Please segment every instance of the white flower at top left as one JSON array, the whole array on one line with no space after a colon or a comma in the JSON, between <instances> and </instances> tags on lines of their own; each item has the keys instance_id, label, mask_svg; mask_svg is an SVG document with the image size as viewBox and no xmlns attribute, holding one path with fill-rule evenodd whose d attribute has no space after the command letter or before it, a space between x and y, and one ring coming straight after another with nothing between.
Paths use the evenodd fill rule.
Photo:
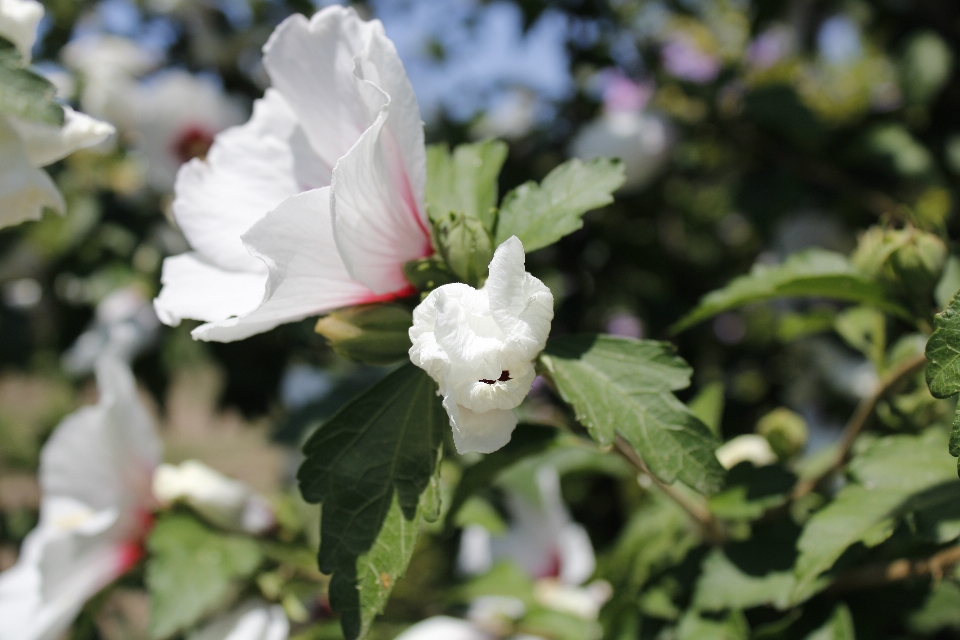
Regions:
<instances>
[{"instance_id":1,"label":"white flower at top left","mask_svg":"<svg viewBox=\"0 0 960 640\"><path fill-rule=\"evenodd\" d=\"M205 160L194 159L181 168L177 178L173 214L194 251L165 259L161 279L163 287L154 305L160 320L173 326L187 318L206 322L192 332L195 339L236 341L290 322L348 306L390 299L413 293L403 274L404 263L433 253L425 213L426 149L417 101L396 50L379 21L362 21L353 9L331 5L309 19L295 14L278 26L264 48L264 65L274 85L255 103L251 120L218 135Z\"/></svg>"},{"instance_id":2,"label":"white flower at top left","mask_svg":"<svg viewBox=\"0 0 960 640\"><path fill-rule=\"evenodd\" d=\"M142 554L141 542L148 531L155 502L151 488L154 470L160 461L162 447L151 417L138 399L135 381L128 368L117 360L104 359L99 362L96 375L101 396L97 405L79 409L59 425L42 450L39 477L43 493L38 526L25 538L17 564L0 575L0 640L55 640L68 628L87 600L134 565Z\"/></svg>"},{"instance_id":3,"label":"white flower at top left","mask_svg":"<svg viewBox=\"0 0 960 640\"><path fill-rule=\"evenodd\" d=\"M65 203L53 180L41 168L63 158L78 149L96 144L114 132L114 127L64 106L64 123L59 127L28 121L12 116L0 115L0 227L14 225L29 219L39 219L45 207L64 213ZM20 53L23 64L29 64L31 50L36 39L36 28L44 13L42 5L35 0L0 0L0 36L14 44Z\"/></svg>"}]
</instances>

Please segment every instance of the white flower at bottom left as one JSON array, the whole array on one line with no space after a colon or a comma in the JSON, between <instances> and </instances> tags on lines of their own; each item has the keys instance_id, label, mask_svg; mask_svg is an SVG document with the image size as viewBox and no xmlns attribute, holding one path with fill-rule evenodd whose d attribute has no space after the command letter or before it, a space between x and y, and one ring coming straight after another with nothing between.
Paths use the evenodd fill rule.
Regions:
<instances>
[{"instance_id":1,"label":"white flower at bottom left","mask_svg":"<svg viewBox=\"0 0 960 640\"><path fill-rule=\"evenodd\" d=\"M0 640L55 640L68 628L87 600L134 565L142 554L142 541L149 529L155 502L151 488L154 470L161 460L162 446L150 415L138 399L136 385L130 370L119 361L106 359L99 361L96 374L101 398L96 406L83 407L63 420L45 445L41 455L39 476L42 493L39 525L24 539L18 563L0 575Z\"/></svg>"}]
</instances>

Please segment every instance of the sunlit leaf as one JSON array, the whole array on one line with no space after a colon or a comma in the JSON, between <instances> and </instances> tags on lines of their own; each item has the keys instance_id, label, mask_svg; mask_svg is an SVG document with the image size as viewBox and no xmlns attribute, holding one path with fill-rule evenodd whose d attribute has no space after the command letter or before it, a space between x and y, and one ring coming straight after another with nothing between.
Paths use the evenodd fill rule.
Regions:
<instances>
[{"instance_id":1,"label":"sunlit leaf","mask_svg":"<svg viewBox=\"0 0 960 640\"><path fill-rule=\"evenodd\" d=\"M908 319L912 316L898 304L889 299L882 286L857 272L844 255L820 249L811 249L792 255L780 265L756 264L749 274L736 278L723 288L707 294L693 310L672 326L671 331L679 332L722 312L748 304L780 297L810 297L827 298L858 303Z\"/></svg>"},{"instance_id":2,"label":"sunlit leaf","mask_svg":"<svg viewBox=\"0 0 960 640\"><path fill-rule=\"evenodd\" d=\"M304 499L322 504L319 570L331 575L330 604L340 614L345 637L351 640L365 637L375 616L381 612L393 587L409 565L422 521L434 521L439 515L438 467L443 433L449 422L436 394L436 384L419 369L408 363L384 378L365 393L353 400L310 436L303 449L306 458L297 474Z\"/></svg>"},{"instance_id":3,"label":"sunlit leaf","mask_svg":"<svg viewBox=\"0 0 960 640\"><path fill-rule=\"evenodd\" d=\"M456 211L480 220L488 231L493 230L498 194L498 177L508 152L507 144L496 140L487 140L481 142L458 145L451 153L446 144L431 145L427 150L427 169L428 177L425 195L431 218L435 220Z\"/></svg>"},{"instance_id":4,"label":"sunlit leaf","mask_svg":"<svg viewBox=\"0 0 960 640\"><path fill-rule=\"evenodd\" d=\"M539 360L553 379L563 399L573 406L578 419L601 446L613 444L618 433L638 452L652 472L665 482L681 481L703 493L715 492L722 484L724 472L714 454L717 444L715 436L672 392L689 386L691 370L668 342L642 341L603 335L574 335L550 341Z\"/></svg>"},{"instance_id":5,"label":"sunlit leaf","mask_svg":"<svg viewBox=\"0 0 960 640\"><path fill-rule=\"evenodd\" d=\"M64 118L63 108L55 102L56 89L48 80L22 67L20 56L13 44L0 37L0 115L15 116L23 119L55 126L63 125Z\"/></svg>"},{"instance_id":6,"label":"sunlit leaf","mask_svg":"<svg viewBox=\"0 0 960 640\"><path fill-rule=\"evenodd\" d=\"M551 171L539 185L530 181L509 192L503 199L496 228L495 243L499 244L515 234L522 242L525 250L529 252L551 245L563 237L582 227L582 216L588 211L602 207L613 201L613 193L624 182L624 170L621 161L602 158L597 158L585 162L578 159L571 159Z\"/></svg>"},{"instance_id":7,"label":"sunlit leaf","mask_svg":"<svg viewBox=\"0 0 960 640\"><path fill-rule=\"evenodd\" d=\"M955 463L945 450L943 433L934 428L921 435L899 435L877 439L851 461L849 468L854 481L840 490L835 499L811 517L806 524L797 544L799 555L794 571L796 579L793 602L802 601L827 584L817 578L831 567L847 548L859 541L870 547L884 541L892 532L899 518L912 511L929 506L932 500L955 499L957 481Z\"/></svg>"},{"instance_id":8,"label":"sunlit leaf","mask_svg":"<svg viewBox=\"0 0 960 640\"><path fill-rule=\"evenodd\" d=\"M250 577L261 563L262 556L257 543L250 538L213 531L189 516L175 515L161 519L153 529L147 542L149 557L146 569L146 584L151 596L150 633L153 638L167 638L199 621L207 612L226 604L227 599L236 593L238 581Z\"/></svg>"}]
</instances>

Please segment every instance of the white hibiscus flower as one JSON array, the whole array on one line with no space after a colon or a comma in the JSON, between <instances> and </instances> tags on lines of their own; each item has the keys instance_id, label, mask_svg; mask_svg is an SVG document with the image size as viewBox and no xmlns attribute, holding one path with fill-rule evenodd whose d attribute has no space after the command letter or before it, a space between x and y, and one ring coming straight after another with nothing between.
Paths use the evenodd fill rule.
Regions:
<instances>
[{"instance_id":1,"label":"white hibiscus flower","mask_svg":"<svg viewBox=\"0 0 960 640\"><path fill-rule=\"evenodd\" d=\"M60 127L23 120L17 117L0 115L0 227L12 225L31 219L39 219L45 207L63 213L65 206L63 198L50 176L40 169L65 157L78 149L96 144L114 132L114 127L64 106L64 122ZM20 53L23 65L29 64L31 51L36 39L36 28L44 12L42 5L34 0L0 0L0 36L14 44Z\"/></svg>"},{"instance_id":2,"label":"white hibiscus flower","mask_svg":"<svg viewBox=\"0 0 960 640\"><path fill-rule=\"evenodd\" d=\"M289 634L289 622L281 606L277 605L270 605L255 599L251 599L233 611L220 616L198 631L189 635L187 640L286 640Z\"/></svg>"},{"instance_id":3,"label":"white hibiscus flower","mask_svg":"<svg viewBox=\"0 0 960 640\"><path fill-rule=\"evenodd\" d=\"M666 118L645 108L653 92L653 87L640 85L627 78L617 74L609 74L604 92L604 105L602 114L583 126L571 143L571 154L582 159L601 157L616 157L622 160L626 179L621 189L625 191L638 190L650 183L660 172L672 152L676 136L673 128Z\"/></svg>"},{"instance_id":4,"label":"white hibiscus flower","mask_svg":"<svg viewBox=\"0 0 960 640\"><path fill-rule=\"evenodd\" d=\"M161 456L161 444L151 418L139 400L134 380L128 368L118 361L106 359L98 363L97 378L101 396L98 404L78 410L59 425L41 452L40 482L43 493L39 525L25 538L17 564L0 575L0 640L55 640L67 629L87 600L134 565L142 554L141 541L147 532L155 502L151 490L151 478Z\"/></svg>"},{"instance_id":5,"label":"white hibiscus flower","mask_svg":"<svg viewBox=\"0 0 960 640\"><path fill-rule=\"evenodd\" d=\"M165 260L161 279L164 286L154 305L162 322L176 326L184 317L206 321L192 333L203 340L232 341L341 307L389 299L413 292L402 273L403 263L432 253L423 204L426 169L424 135L416 99L399 58L379 21L362 22L353 9L333 6L316 13L310 21L299 14L286 19L275 31L264 48L264 65L274 85L255 105L251 121L218 135L205 161L193 160L182 168L177 179L174 215L194 251Z\"/></svg>"},{"instance_id":6,"label":"white hibiscus flower","mask_svg":"<svg viewBox=\"0 0 960 640\"><path fill-rule=\"evenodd\" d=\"M521 241L513 236L498 247L489 266L489 278L480 290L460 282L436 288L414 311L414 323L409 332L413 345L409 351L411 360L439 383L444 405L449 415L457 450L461 453L472 451L488 453L503 447L509 440L517 422L513 411L529 393L535 374L533 361L545 346L553 316L553 295L543 283L525 271L525 255Z\"/></svg>"},{"instance_id":7,"label":"white hibiscus flower","mask_svg":"<svg viewBox=\"0 0 960 640\"><path fill-rule=\"evenodd\" d=\"M209 521L223 528L243 531L256 534L263 533L275 524L273 512L269 504L244 483L225 476L197 460L187 460L178 465L164 464L157 469L153 479L153 490L156 497L163 503L184 502Z\"/></svg>"}]
</instances>

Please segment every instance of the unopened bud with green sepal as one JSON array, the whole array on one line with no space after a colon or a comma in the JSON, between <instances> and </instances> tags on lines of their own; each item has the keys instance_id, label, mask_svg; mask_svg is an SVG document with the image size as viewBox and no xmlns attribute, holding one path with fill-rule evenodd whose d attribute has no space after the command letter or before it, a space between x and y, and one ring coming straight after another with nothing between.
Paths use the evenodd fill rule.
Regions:
<instances>
[{"instance_id":1,"label":"unopened bud with green sepal","mask_svg":"<svg viewBox=\"0 0 960 640\"><path fill-rule=\"evenodd\" d=\"M407 281L418 291L425 295L439 287L456 281L456 277L441 259L435 256L422 258L405 263L403 269Z\"/></svg>"},{"instance_id":2,"label":"unopened bud with green sepal","mask_svg":"<svg viewBox=\"0 0 960 640\"><path fill-rule=\"evenodd\" d=\"M893 295L925 307L932 302L933 291L941 276L947 259L947 248L939 237L912 227L897 230L873 227L861 235L858 246L851 259L860 272L880 283Z\"/></svg>"},{"instance_id":3,"label":"unopened bud with green sepal","mask_svg":"<svg viewBox=\"0 0 960 640\"><path fill-rule=\"evenodd\" d=\"M412 324L412 313L400 304L375 304L358 306L335 311L317 321L315 331L326 338L335 352L342 356L361 363L377 365L388 364L407 358L411 343L408 332Z\"/></svg>"},{"instance_id":4,"label":"unopened bud with green sepal","mask_svg":"<svg viewBox=\"0 0 960 640\"><path fill-rule=\"evenodd\" d=\"M486 279L488 267L495 248L490 233L479 219L459 212L451 212L434 220L434 238L439 252L448 267L459 280L475 287L480 287Z\"/></svg>"},{"instance_id":5,"label":"unopened bud with green sepal","mask_svg":"<svg viewBox=\"0 0 960 640\"><path fill-rule=\"evenodd\" d=\"M808 437L808 428L806 422L802 416L788 409L781 407L766 414L757 423L756 431L767 440L771 448L780 460L789 460L799 453L805 445Z\"/></svg>"}]
</instances>

